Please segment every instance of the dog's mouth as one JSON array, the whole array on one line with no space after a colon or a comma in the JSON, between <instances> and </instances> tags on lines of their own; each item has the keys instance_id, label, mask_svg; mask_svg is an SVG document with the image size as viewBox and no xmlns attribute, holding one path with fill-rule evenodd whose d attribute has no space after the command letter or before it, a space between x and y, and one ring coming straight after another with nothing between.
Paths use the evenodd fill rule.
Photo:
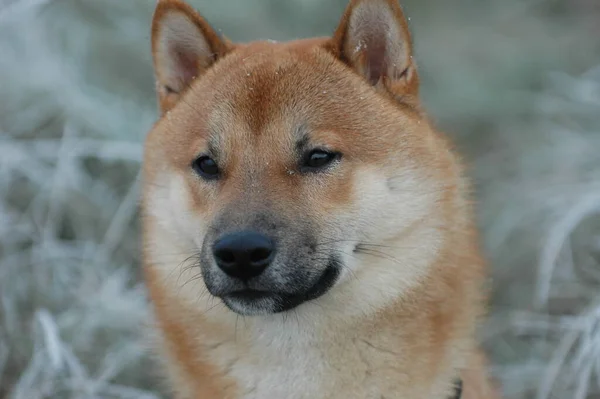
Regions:
<instances>
[{"instance_id":1,"label":"dog's mouth","mask_svg":"<svg viewBox=\"0 0 600 399\"><path fill-rule=\"evenodd\" d=\"M317 299L329 291L333 286L339 277L341 266L338 260L332 259L317 281L308 289L295 293L284 293L271 291L259 290L247 288L230 292L221 296L221 299L229 309L241 315L250 316L254 315L282 313L293 309L306 302Z\"/></svg>"}]
</instances>

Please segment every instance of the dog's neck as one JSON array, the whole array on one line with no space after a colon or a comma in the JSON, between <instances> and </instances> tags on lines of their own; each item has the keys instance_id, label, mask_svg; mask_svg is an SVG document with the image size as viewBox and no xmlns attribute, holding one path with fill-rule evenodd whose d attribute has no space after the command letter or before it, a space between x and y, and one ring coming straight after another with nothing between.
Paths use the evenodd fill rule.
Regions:
<instances>
[{"instance_id":1,"label":"dog's neck","mask_svg":"<svg viewBox=\"0 0 600 399\"><path fill-rule=\"evenodd\" d=\"M428 359L423 356L423 348L416 337L421 336L422 345L429 345L431 338L428 333L398 328L398 323L389 323L390 315L367 318L351 324L318 322L305 317L300 311L266 317L239 317L223 309L214 309L205 315L214 314L215 325L208 321L208 335L198 330L198 337L204 352L200 354L248 394L242 398L280 397L293 398L326 397L322 392L347 392L347 397L378 397L393 397L399 392L406 392L405 398L460 399L460 390L454 391L453 382L460 377L457 370L462 366L460 344L450 345L444 343L446 355L440 358L438 350ZM304 391L298 391L298 386L303 387Z\"/></svg>"}]
</instances>

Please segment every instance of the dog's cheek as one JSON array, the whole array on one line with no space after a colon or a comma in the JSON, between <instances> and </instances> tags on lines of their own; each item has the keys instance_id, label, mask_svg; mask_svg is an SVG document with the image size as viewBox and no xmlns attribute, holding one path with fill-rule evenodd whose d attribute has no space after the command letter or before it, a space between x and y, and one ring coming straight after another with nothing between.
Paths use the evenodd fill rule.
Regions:
<instances>
[{"instance_id":1,"label":"dog's cheek","mask_svg":"<svg viewBox=\"0 0 600 399\"><path fill-rule=\"evenodd\" d=\"M397 236L401 231L409 227L419 220L425 218L436 202L434 190L430 188L427 179L419 176L418 171L408 169L403 171L395 171L387 176L380 170L374 169L365 169L356 174L355 186L357 191L356 196L356 224L364 241L375 244Z\"/></svg>"},{"instance_id":2,"label":"dog's cheek","mask_svg":"<svg viewBox=\"0 0 600 399\"><path fill-rule=\"evenodd\" d=\"M194 209L189 187L184 177L173 173L166 173L159 176L153 183L146 186L145 205L145 248L148 264L160 278L161 283L167 291L193 306L198 306L197 299L199 292L204 292L205 288L203 279L199 278L200 274L199 255L202 248L203 239L208 229L207 221Z\"/></svg>"},{"instance_id":3,"label":"dog's cheek","mask_svg":"<svg viewBox=\"0 0 600 399\"><path fill-rule=\"evenodd\" d=\"M187 247L199 249L202 246L203 238L207 230L207 222L206 217L195 204L196 203L191 193L189 185L184 177L176 174L164 175L159 177L158 182L152 185L148 194L149 202L148 208L151 212L150 216L155 220L159 228L176 240Z\"/></svg>"}]
</instances>

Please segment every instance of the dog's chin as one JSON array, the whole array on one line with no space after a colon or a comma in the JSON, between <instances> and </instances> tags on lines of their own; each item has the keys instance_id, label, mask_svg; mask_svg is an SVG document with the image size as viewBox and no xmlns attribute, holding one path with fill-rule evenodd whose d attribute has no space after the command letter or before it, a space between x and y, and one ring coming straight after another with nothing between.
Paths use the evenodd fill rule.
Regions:
<instances>
[{"instance_id":1,"label":"dog's chin","mask_svg":"<svg viewBox=\"0 0 600 399\"><path fill-rule=\"evenodd\" d=\"M248 290L244 290L242 291L238 291L222 296L221 299L226 306L232 311L240 315L247 316L258 316L279 313L291 309L290 307L285 305L285 302L280 295L262 291Z\"/></svg>"},{"instance_id":2,"label":"dog's chin","mask_svg":"<svg viewBox=\"0 0 600 399\"><path fill-rule=\"evenodd\" d=\"M247 289L232 292L225 294L220 297L224 304L231 310L239 315L248 316L256 316L274 314L285 312L293 309L301 305L306 302L314 300L320 297L329 291L334 285L340 274L340 268L338 262L331 262L317 281L307 290L295 293L280 293Z\"/></svg>"}]
</instances>

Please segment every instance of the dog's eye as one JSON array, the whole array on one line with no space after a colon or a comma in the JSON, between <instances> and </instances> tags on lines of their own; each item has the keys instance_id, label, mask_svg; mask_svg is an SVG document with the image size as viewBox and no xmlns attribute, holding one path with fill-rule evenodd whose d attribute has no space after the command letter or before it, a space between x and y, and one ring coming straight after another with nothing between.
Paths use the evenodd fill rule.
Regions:
<instances>
[{"instance_id":1,"label":"dog's eye","mask_svg":"<svg viewBox=\"0 0 600 399\"><path fill-rule=\"evenodd\" d=\"M313 150L307 154L305 158L303 163L302 168L307 171L314 171L325 168L334 161L340 157L339 153L322 150Z\"/></svg>"},{"instance_id":2,"label":"dog's eye","mask_svg":"<svg viewBox=\"0 0 600 399\"><path fill-rule=\"evenodd\" d=\"M201 156L195 160L192 165L194 171L204 178L210 180L215 179L219 177L220 171L216 162L211 158L207 156Z\"/></svg>"}]
</instances>

